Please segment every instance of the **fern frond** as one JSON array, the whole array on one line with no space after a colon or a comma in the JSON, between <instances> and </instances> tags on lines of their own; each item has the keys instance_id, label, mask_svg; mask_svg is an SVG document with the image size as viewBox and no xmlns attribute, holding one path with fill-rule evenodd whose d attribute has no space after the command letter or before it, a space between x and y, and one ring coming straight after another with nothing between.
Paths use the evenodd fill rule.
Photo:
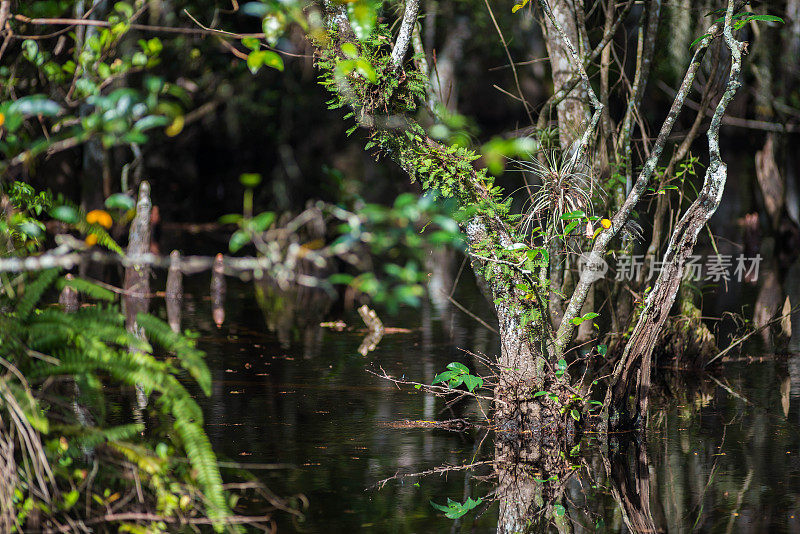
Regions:
<instances>
[{"instance_id":1,"label":"fern frond","mask_svg":"<svg viewBox=\"0 0 800 534\"><path fill-rule=\"evenodd\" d=\"M94 448L99 445L106 442L124 441L139 434L144 431L144 425L140 423L130 423L132 424L119 425L106 428L94 427L89 427L78 425L53 425L51 429L69 437L72 437L79 446L89 448Z\"/></svg>"},{"instance_id":2,"label":"fern frond","mask_svg":"<svg viewBox=\"0 0 800 534\"><path fill-rule=\"evenodd\" d=\"M216 521L214 527L220 533L223 529L223 519L230 514L222 485L221 477L217 465L217 460L207 436L200 425L177 418L174 426L182 441L186 450L190 463L197 473L197 479L203 491L207 504L207 511L209 518Z\"/></svg>"},{"instance_id":3,"label":"fern frond","mask_svg":"<svg viewBox=\"0 0 800 534\"><path fill-rule=\"evenodd\" d=\"M152 315L140 313L137 316L137 323L144 329L147 336L152 339L159 345L167 350L175 353L184 369L194 378L207 396L211 395L211 375L204 358L204 353L195 347L193 341L184 336L172 331L167 323Z\"/></svg>"},{"instance_id":4,"label":"fern frond","mask_svg":"<svg viewBox=\"0 0 800 534\"><path fill-rule=\"evenodd\" d=\"M30 275L28 283L25 284L24 293L18 302L15 310L18 318L23 321L29 318L33 310L46 290L51 286L58 276L58 269L50 269L39 272L37 275Z\"/></svg>"},{"instance_id":5,"label":"fern frond","mask_svg":"<svg viewBox=\"0 0 800 534\"><path fill-rule=\"evenodd\" d=\"M66 287L70 287L80 293L97 300L112 301L116 300L116 295L114 292L88 280L80 278L73 278L71 279L61 278L56 282L56 286L60 291Z\"/></svg>"}]
</instances>

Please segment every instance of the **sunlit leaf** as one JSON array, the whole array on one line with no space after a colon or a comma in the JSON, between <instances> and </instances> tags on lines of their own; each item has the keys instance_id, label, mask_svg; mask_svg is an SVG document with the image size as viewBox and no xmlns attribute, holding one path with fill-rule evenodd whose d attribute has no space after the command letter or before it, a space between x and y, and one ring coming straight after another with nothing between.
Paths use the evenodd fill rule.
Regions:
<instances>
[{"instance_id":1,"label":"sunlit leaf","mask_svg":"<svg viewBox=\"0 0 800 534\"><path fill-rule=\"evenodd\" d=\"M463 364L459 362L450 362L446 367L451 370L465 373L469 373L469 369Z\"/></svg>"},{"instance_id":2,"label":"sunlit leaf","mask_svg":"<svg viewBox=\"0 0 800 534\"><path fill-rule=\"evenodd\" d=\"M78 213L76 209L70 206L63 205L55 207L51 210L50 214L53 218L69 224L73 224L78 222L79 218Z\"/></svg>"},{"instance_id":3,"label":"sunlit leaf","mask_svg":"<svg viewBox=\"0 0 800 534\"><path fill-rule=\"evenodd\" d=\"M61 111L61 107L56 103L48 99L42 95L34 95L23 97L15 101L9 108L9 112L14 113L18 113L26 115L56 116Z\"/></svg>"},{"instance_id":4,"label":"sunlit leaf","mask_svg":"<svg viewBox=\"0 0 800 534\"><path fill-rule=\"evenodd\" d=\"M117 193L108 197L105 201L105 206L109 209L114 209L127 210L132 209L135 205L134 199L127 195L122 193Z\"/></svg>"}]
</instances>

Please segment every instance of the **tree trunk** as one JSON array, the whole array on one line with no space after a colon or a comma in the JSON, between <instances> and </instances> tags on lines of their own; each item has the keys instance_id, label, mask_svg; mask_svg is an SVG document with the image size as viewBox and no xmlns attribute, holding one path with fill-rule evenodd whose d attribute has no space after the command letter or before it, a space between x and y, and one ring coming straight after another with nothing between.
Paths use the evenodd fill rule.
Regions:
<instances>
[{"instance_id":1,"label":"tree trunk","mask_svg":"<svg viewBox=\"0 0 800 534\"><path fill-rule=\"evenodd\" d=\"M568 149L576 139L580 137L582 133L581 129L589 120L588 96L582 85L578 84L557 106L559 136L562 149ZM569 52L563 40L548 17L543 17L546 37L546 44L549 54L555 93L566 87L572 77L576 74L571 65ZM553 14L572 43L579 43L575 9L570 2L558 1L552 5Z\"/></svg>"}]
</instances>

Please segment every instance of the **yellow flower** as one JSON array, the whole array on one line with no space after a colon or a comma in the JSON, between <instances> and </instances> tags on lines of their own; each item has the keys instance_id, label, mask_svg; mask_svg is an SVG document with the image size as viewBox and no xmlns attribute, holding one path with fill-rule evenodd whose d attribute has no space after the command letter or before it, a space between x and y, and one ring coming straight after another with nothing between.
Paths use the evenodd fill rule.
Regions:
<instances>
[{"instance_id":1,"label":"yellow flower","mask_svg":"<svg viewBox=\"0 0 800 534\"><path fill-rule=\"evenodd\" d=\"M97 235L93 234L90 234L86 237L85 242L88 247L91 247L97 244L98 240Z\"/></svg>"},{"instance_id":2,"label":"yellow flower","mask_svg":"<svg viewBox=\"0 0 800 534\"><path fill-rule=\"evenodd\" d=\"M601 220L601 225L604 227L602 228L608 229L610 228L612 224L611 220L605 218Z\"/></svg>"},{"instance_id":3,"label":"yellow flower","mask_svg":"<svg viewBox=\"0 0 800 534\"><path fill-rule=\"evenodd\" d=\"M112 218L110 214L103 210L93 210L87 213L86 219L87 223L92 224L96 223L105 228L108 229L112 226Z\"/></svg>"},{"instance_id":4,"label":"yellow flower","mask_svg":"<svg viewBox=\"0 0 800 534\"><path fill-rule=\"evenodd\" d=\"M0 113L0 127L2 127L5 122L5 115L2 113Z\"/></svg>"}]
</instances>

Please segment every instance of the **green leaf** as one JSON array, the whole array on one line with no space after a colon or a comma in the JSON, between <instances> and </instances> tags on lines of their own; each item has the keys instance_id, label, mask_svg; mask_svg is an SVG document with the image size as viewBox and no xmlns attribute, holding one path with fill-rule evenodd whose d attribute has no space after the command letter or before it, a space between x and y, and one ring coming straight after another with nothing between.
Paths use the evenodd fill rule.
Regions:
<instances>
[{"instance_id":1,"label":"green leaf","mask_svg":"<svg viewBox=\"0 0 800 534\"><path fill-rule=\"evenodd\" d=\"M377 10L368 2L364 0L359 0L347 3L347 8L352 28L358 39L363 41L369 37L373 30L377 20Z\"/></svg>"},{"instance_id":2,"label":"green leaf","mask_svg":"<svg viewBox=\"0 0 800 534\"><path fill-rule=\"evenodd\" d=\"M242 45L249 49L253 51L260 49L260 43L259 39L251 37L246 37L241 40Z\"/></svg>"},{"instance_id":3,"label":"green leaf","mask_svg":"<svg viewBox=\"0 0 800 534\"><path fill-rule=\"evenodd\" d=\"M336 273L328 277L328 282L335 285L340 284L346 285L351 283L355 276L349 274L343 273Z\"/></svg>"},{"instance_id":4,"label":"green leaf","mask_svg":"<svg viewBox=\"0 0 800 534\"><path fill-rule=\"evenodd\" d=\"M275 52L267 50L265 53L264 65L282 72L284 69L284 62L280 55Z\"/></svg>"},{"instance_id":5,"label":"green leaf","mask_svg":"<svg viewBox=\"0 0 800 534\"><path fill-rule=\"evenodd\" d=\"M154 115L149 115L140 119L134 123L134 129L142 132L154 128L163 127L170 123L170 121L166 116Z\"/></svg>"},{"instance_id":6,"label":"green leaf","mask_svg":"<svg viewBox=\"0 0 800 534\"><path fill-rule=\"evenodd\" d=\"M472 375L467 375L463 376L463 380L466 387L471 393L475 389L483 386L483 379Z\"/></svg>"},{"instance_id":7,"label":"green leaf","mask_svg":"<svg viewBox=\"0 0 800 534\"><path fill-rule=\"evenodd\" d=\"M108 197L105 201L105 206L109 209L119 209L125 211L132 209L135 205L134 199L127 195L121 193L117 193Z\"/></svg>"},{"instance_id":8,"label":"green leaf","mask_svg":"<svg viewBox=\"0 0 800 534\"><path fill-rule=\"evenodd\" d=\"M69 224L73 224L78 222L79 218L77 210L71 206L66 205L62 205L54 208L49 212L52 218L56 219Z\"/></svg>"},{"instance_id":9,"label":"green leaf","mask_svg":"<svg viewBox=\"0 0 800 534\"><path fill-rule=\"evenodd\" d=\"M576 421L579 421L580 419L580 412L576 409L571 409L570 414L572 418Z\"/></svg>"},{"instance_id":10,"label":"green leaf","mask_svg":"<svg viewBox=\"0 0 800 534\"><path fill-rule=\"evenodd\" d=\"M778 22L785 25L785 21L780 17L772 15L751 15L746 18L745 21L755 21L774 22Z\"/></svg>"},{"instance_id":11,"label":"green leaf","mask_svg":"<svg viewBox=\"0 0 800 534\"><path fill-rule=\"evenodd\" d=\"M597 350L600 355L605 356L607 353L608 346L604 344L600 344L597 346Z\"/></svg>"},{"instance_id":12,"label":"green leaf","mask_svg":"<svg viewBox=\"0 0 800 534\"><path fill-rule=\"evenodd\" d=\"M365 78L373 84L377 82L377 75L375 70L371 63L364 59L358 59L356 63L356 68L359 73Z\"/></svg>"},{"instance_id":13,"label":"green leaf","mask_svg":"<svg viewBox=\"0 0 800 534\"><path fill-rule=\"evenodd\" d=\"M77 502L80 495L80 492L77 490L73 490L63 495L63 500L62 507L64 510L68 510L72 508Z\"/></svg>"},{"instance_id":14,"label":"green leaf","mask_svg":"<svg viewBox=\"0 0 800 534\"><path fill-rule=\"evenodd\" d=\"M260 69L263 66L265 57L263 51L256 50L249 53L246 62L248 67L252 74L256 74Z\"/></svg>"},{"instance_id":15,"label":"green leaf","mask_svg":"<svg viewBox=\"0 0 800 534\"><path fill-rule=\"evenodd\" d=\"M37 239L43 235L43 231L41 227L35 222L29 220L25 221L18 225L18 229L24 234L30 238Z\"/></svg>"},{"instance_id":16,"label":"green leaf","mask_svg":"<svg viewBox=\"0 0 800 534\"><path fill-rule=\"evenodd\" d=\"M264 232L274 221L277 215L273 212L262 212L253 218L251 222L253 229L259 232Z\"/></svg>"},{"instance_id":17,"label":"green leaf","mask_svg":"<svg viewBox=\"0 0 800 534\"><path fill-rule=\"evenodd\" d=\"M229 250L234 253L238 251L250 242L250 238L243 230L237 230L231 237L229 241Z\"/></svg>"},{"instance_id":18,"label":"green leaf","mask_svg":"<svg viewBox=\"0 0 800 534\"><path fill-rule=\"evenodd\" d=\"M696 39L690 44L689 48L693 48L694 46L698 44L702 41L707 37L712 37L710 36L712 35L707 33L702 35Z\"/></svg>"},{"instance_id":19,"label":"green leaf","mask_svg":"<svg viewBox=\"0 0 800 534\"><path fill-rule=\"evenodd\" d=\"M435 376L432 384L436 384L442 382L446 382L450 380L456 376L456 372L452 371L445 371Z\"/></svg>"},{"instance_id":20,"label":"green leaf","mask_svg":"<svg viewBox=\"0 0 800 534\"><path fill-rule=\"evenodd\" d=\"M247 62L248 67L254 75L262 66L267 66L280 71L284 71L284 63L280 55L270 50L254 50L248 55Z\"/></svg>"},{"instance_id":21,"label":"green leaf","mask_svg":"<svg viewBox=\"0 0 800 534\"><path fill-rule=\"evenodd\" d=\"M539 391L535 393L534 392L533 398L536 398L545 395L547 395L548 392L544 391Z\"/></svg>"},{"instance_id":22,"label":"green leaf","mask_svg":"<svg viewBox=\"0 0 800 534\"><path fill-rule=\"evenodd\" d=\"M451 378L448 382L448 387L452 388L456 388L463 384L464 380L463 375L458 375Z\"/></svg>"},{"instance_id":23,"label":"green leaf","mask_svg":"<svg viewBox=\"0 0 800 534\"><path fill-rule=\"evenodd\" d=\"M53 101L48 99L42 95L34 95L21 98L13 102L9 108L9 113L19 113L25 115L39 115L52 117L57 115L61 111L61 107Z\"/></svg>"},{"instance_id":24,"label":"green leaf","mask_svg":"<svg viewBox=\"0 0 800 534\"><path fill-rule=\"evenodd\" d=\"M586 217L586 215L584 211L580 210L576 210L565 214L560 217L563 220L581 219Z\"/></svg>"},{"instance_id":25,"label":"green leaf","mask_svg":"<svg viewBox=\"0 0 800 534\"><path fill-rule=\"evenodd\" d=\"M70 287L78 292L86 295L97 300L114 301L116 300L116 294L112 291L88 280L77 278L68 279L64 278L59 278L55 286L60 290L62 290L66 287Z\"/></svg>"},{"instance_id":26,"label":"green leaf","mask_svg":"<svg viewBox=\"0 0 800 534\"><path fill-rule=\"evenodd\" d=\"M468 374L469 373L469 369L463 364L459 362L451 362L445 367L448 369L459 372Z\"/></svg>"},{"instance_id":27,"label":"green leaf","mask_svg":"<svg viewBox=\"0 0 800 534\"><path fill-rule=\"evenodd\" d=\"M580 222L579 220L573 220L564 228L563 233L565 236L569 234Z\"/></svg>"},{"instance_id":28,"label":"green leaf","mask_svg":"<svg viewBox=\"0 0 800 534\"><path fill-rule=\"evenodd\" d=\"M350 59L356 59L359 55L357 47L353 43L347 42L343 44L342 43L341 48L342 52Z\"/></svg>"},{"instance_id":29,"label":"green leaf","mask_svg":"<svg viewBox=\"0 0 800 534\"><path fill-rule=\"evenodd\" d=\"M557 365L557 369L556 374L559 378L560 377L564 374L567 368L567 363L565 359L562 358L558 360Z\"/></svg>"},{"instance_id":30,"label":"green leaf","mask_svg":"<svg viewBox=\"0 0 800 534\"><path fill-rule=\"evenodd\" d=\"M238 224L244 217L240 214L227 214L222 216L217 220L221 224Z\"/></svg>"},{"instance_id":31,"label":"green leaf","mask_svg":"<svg viewBox=\"0 0 800 534\"><path fill-rule=\"evenodd\" d=\"M254 188L258 186L261 182L262 178L260 174L256 173L242 173L239 178L240 183L245 187L250 188Z\"/></svg>"},{"instance_id":32,"label":"green leaf","mask_svg":"<svg viewBox=\"0 0 800 534\"><path fill-rule=\"evenodd\" d=\"M566 510L564 506L560 504L557 504L553 506L553 511L555 516L558 517L562 517L566 514Z\"/></svg>"}]
</instances>

